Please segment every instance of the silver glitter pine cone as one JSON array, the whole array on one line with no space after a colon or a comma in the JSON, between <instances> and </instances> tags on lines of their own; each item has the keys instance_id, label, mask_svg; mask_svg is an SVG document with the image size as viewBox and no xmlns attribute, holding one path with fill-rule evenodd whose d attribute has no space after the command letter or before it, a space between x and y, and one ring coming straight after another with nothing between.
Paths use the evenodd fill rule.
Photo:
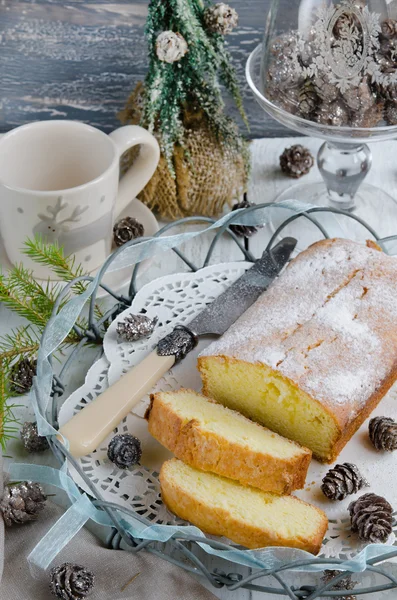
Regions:
<instances>
[{"instance_id":1,"label":"silver glitter pine cone","mask_svg":"<svg viewBox=\"0 0 397 600\"><path fill-rule=\"evenodd\" d=\"M349 495L354 494L364 487L368 486L367 482L360 473L356 465L349 463L344 463L342 464L337 464L334 468L330 469L323 479L321 489L326 497L332 500L342 500Z\"/></svg>"},{"instance_id":2,"label":"silver glitter pine cone","mask_svg":"<svg viewBox=\"0 0 397 600\"><path fill-rule=\"evenodd\" d=\"M157 318L153 319L141 314L131 315L125 317L124 321L118 322L116 330L118 335L123 341L131 342L148 337L153 333L155 326L157 322Z\"/></svg>"},{"instance_id":3,"label":"silver glitter pine cone","mask_svg":"<svg viewBox=\"0 0 397 600\"><path fill-rule=\"evenodd\" d=\"M94 574L86 568L82 566L69 563L64 563L53 568L50 573L50 590L54 596L62 600L80 600L86 597L92 592L94 585Z\"/></svg>"},{"instance_id":4,"label":"silver glitter pine cone","mask_svg":"<svg viewBox=\"0 0 397 600\"><path fill-rule=\"evenodd\" d=\"M360 497L349 505L348 509L351 517L351 528L353 532L357 532L360 539L372 543L385 543L392 532L393 512L393 508L386 499L373 493L367 493Z\"/></svg>"},{"instance_id":5,"label":"silver glitter pine cone","mask_svg":"<svg viewBox=\"0 0 397 600\"><path fill-rule=\"evenodd\" d=\"M280 166L283 172L290 177L295 178L299 178L308 173L314 164L314 159L309 150L302 145L298 144L285 149L280 158Z\"/></svg>"},{"instance_id":6,"label":"silver glitter pine cone","mask_svg":"<svg viewBox=\"0 0 397 600\"><path fill-rule=\"evenodd\" d=\"M40 512L44 509L47 498L43 491L42 487L37 483L26 481L18 484L5 486L3 497L0 503L0 511L7 526L11 526L15 524L21 524L35 520Z\"/></svg>"},{"instance_id":7,"label":"silver glitter pine cone","mask_svg":"<svg viewBox=\"0 0 397 600\"><path fill-rule=\"evenodd\" d=\"M261 228L258 226L253 226L241 224L229 224L229 229L239 237L250 237L254 235ZM244 195L244 199L241 203L237 203L233 206L232 211L238 210L239 209L248 208L255 205L246 200L246 195Z\"/></svg>"},{"instance_id":8,"label":"silver glitter pine cone","mask_svg":"<svg viewBox=\"0 0 397 600\"><path fill-rule=\"evenodd\" d=\"M132 240L144 235L144 229L143 225L134 218L129 216L128 216L116 222L113 228L113 237L115 245L119 247Z\"/></svg>"},{"instance_id":9,"label":"silver glitter pine cone","mask_svg":"<svg viewBox=\"0 0 397 600\"><path fill-rule=\"evenodd\" d=\"M39 436L36 422L25 422L20 432L20 436L24 447L29 453L42 452L49 449L49 445L46 436Z\"/></svg>"},{"instance_id":10,"label":"silver glitter pine cone","mask_svg":"<svg viewBox=\"0 0 397 600\"><path fill-rule=\"evenodd\" d=\"M206 27L210 32L225 35L231 33L238 23L238 13L226 3L218 3L207 8L204 13L204 22Z\"/></svg>"},{"instance_id":11,"label":"silver glitter pine cone","mask_svg":"<svg viewBox=\"0 0 397 600\"><path fill-rule=\"evenodd\" d=\"M332 591L341 590L352 590L357 585L357 581L352 581L350 574L346 574L346 576L338 581L337 583L330 588ZM342 573L342 571L334 570L325 570L323 575L321 579L325 583L327 583ZM349 594L338 598L338 600L356 600L357 596Z\"/></svg>"},{"instance_id":12,"label":"silver glitter pine cone","mask_svg":"<svg viewBox=\"0 0 397 600\"><path fill-rule=\"evenodd\" d=\"M393 419L382 416L371 418L369 425L369 437L374 447L378 450L391 452L397 449L397 424Z\"/></svg>"},{"instance_id":13,"label":"silver glitter pine cone","mask_svg":"<svg viewBox=\"0 0 397 600\"><path fill-rule=\"evenodd\" d=\"M385 114L384 112L385 119L388 125L397 125L397 104L391 101L386 103L385 110Z\"/></svg>"},{"instance_id":14,"label":"silver glitter pine cone","mask_svg":"<svg viewBox=\"0 0 397 600\"><path fill-rule=\"evenodd\" d=\"M130 434L120 434L113 437L108 446L107 455L110 461L114 463L119 469L126 469L140 462L142 454L141 443L139 439Z\"/></svg>"},{"instance_id":15,"label":"silver glitter pine cone","mask_svg":"<svg viewBox=\"0 0 397 600\"><path fill-rule=\"evenodd\" d=\"M164 31L158 35L156 42L156 53L159 60L170 64L177 62L183 58L188 51L188 45L184 37L180 33L171 31Z\"/></svg>"},{"instance_id":16,"label":"silver glitter pine cone","mask_svg":"<svg viewBox=\"0 0 397 600\"><path fill-rule=\"evenodd\" d=\"M33 383L33 379L36 374L37 361L26 358L23 358L16 363L15 363L11 369L9 383L9 385L11 392L17 395L22 395L29 392Z\"/></svg>"}]
</instances>

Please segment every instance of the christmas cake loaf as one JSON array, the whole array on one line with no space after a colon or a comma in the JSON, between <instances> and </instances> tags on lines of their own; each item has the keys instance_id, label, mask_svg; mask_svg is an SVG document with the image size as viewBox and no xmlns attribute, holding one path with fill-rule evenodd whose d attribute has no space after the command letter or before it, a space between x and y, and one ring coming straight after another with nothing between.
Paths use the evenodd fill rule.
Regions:
<instances>
[{"instance_id":1,"label":"christmas cake loaf","mask_svg":"<svg viewBox=\"0 0 397 600\"><path fill-rule=\"evenodd\" d=\"M346 443L383 397L397 377L397 259L386 255L373 247L342 239L333 239L316 243L298 256L271 287L221 338L210 345L199 358L199 368L202 376L204 393L219 402L242 413L286 437L297 441L310 449L320 461L333 462Z\"/></svg>"},{"instance_id":2,"label":"christmas cake loaf","mask_svg":"<svg viewBox=\"0 0 397 600\"><path fill-rule=\"evenodd\" d=\"M289 494L293 489L303 488L311 457L310 451L251 421L242 415L190 390L181 390L177 392L159 393L152 395L150 406L146 414L149 432L178 458L198 469L215 473L264 490L280 494Z\"/></svg>"},{"instance_id":3,"label":"christmas cake loaf","mask_svg":"<svg viewBox=\"0 0 397 600\"><path fill-rule=\"evenodd\" d=\"M251 548L259 548L267 546L282 546L298 548L315 554L319 552L328 524L325 514L319 509L292 496L281 496L249 487L244 487L237 482L214 474L199 471L177 459L173 459L163 464L160 474L162 499L171 511L210 534L227 537L236 543Z\"/></svg>"}]
</instances>

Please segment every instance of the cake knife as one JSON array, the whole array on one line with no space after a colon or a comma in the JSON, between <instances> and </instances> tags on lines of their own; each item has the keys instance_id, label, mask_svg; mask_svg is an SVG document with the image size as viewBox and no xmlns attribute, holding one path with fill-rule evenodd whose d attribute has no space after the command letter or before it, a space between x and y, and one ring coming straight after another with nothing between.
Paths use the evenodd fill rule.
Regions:
<instances>
[{"instance_id":1,"label":"cake knife","mask_svg":"<svg viewBox=\"0 0 397 600\"><path fill-rule=\"evenodd\" d=\"M159 341L155 348L141 363L134 367L118 381L81 410L58 431L68 440L70 453L77 458L94 451L140 400L174 364L182 360L196 345L199 337L207 335L220 336L253 304L279 274L288 261L297 243L294 238L287 237L282 240L271 250L265 251L260 259L238 279L202 311L187 325L179 325L169 334Z\"/></svg>"}]
</instances>

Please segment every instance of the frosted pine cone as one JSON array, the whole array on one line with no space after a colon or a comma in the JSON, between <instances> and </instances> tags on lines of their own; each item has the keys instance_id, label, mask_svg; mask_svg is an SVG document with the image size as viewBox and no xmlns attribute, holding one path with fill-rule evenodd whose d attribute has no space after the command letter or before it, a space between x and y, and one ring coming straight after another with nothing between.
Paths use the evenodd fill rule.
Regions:
<instances>
[{"instance_id":1,"label":"frosted pine cone","mask_svg":"<svg viewBox=\"0 0 397 600\"><path fill-rule=\"evenodd\" d=\"M389 18L389 19L384 20L381 25L381 32L383 37L387 39L391 39L397 35L397 21Z\"/></svg>"},{"instance_id":2,"label":"frosted pine cone","mask_svg":"<svg viewBox=\"0 0 397 600\"><path fill-rule=\"evenodd\" d=\"M173 63L179 61L188 51L188 45L185 39L180 33L176 33L172 31L164 31L157 37L156 44L156 53L159 60L168 63Z\"/></svg>"},{"instance_id":3,"label":"frosted pine cone","mask_svg":"<svg viewBox=\"0 0 397 600\"><path fill-rule=\"evenodd\" d=\"M142 454L141 443L139 439L129 434L122 434L120 435L116 435L110 442L108 448L107 455L110 461L114 463L119 469L126 469L140 462Z\"/></svg>"},{"instance_id":4,"label":"frosted pine cone","mask_svg":"<svg viewBox=\"0 0 397 600\"><path fill-rule=\"evenodd\" d=\"M228 228L232 231L239 237L250 237L256 233L260 228L259 226L255 226L240 224L231 224ZM248 208L254 205L248 201L245 193L243 202L237 203L233 206L232 211L240 209Z\"/></svg>"},{"instance_id":5,"label":"frosted pine cone","mask_svg":"<svg viewBox=\"0 0 397 600\"><path fill-rule=\"evenodd\" d=\"M24 447L29 453L40 452L50 449L46 436L39 436L37 429L37 422L25 422L21 430L20 435Z\"/></svg>"},{"instance_id":6,"label":"frosted pine cone","mask_svg":"<svg viewBox=\"0 0 397 600\"><path fill-rule=\"evenodd\" d=\"M128 242L144 235L144 229L143 225L134 218L128 216L116 222L113 228L113 235L114 243L119 247Z\"/></svg>"},{"instance_id":7,"label":"frosted pine cone","mask_svg":"<svg viewBox=\"0 0 397 600\"><path fill-rule=\"evenodd\" d=\"M36 374L37 361L24 358L13 365L10 375L10 389L14 394L20 395L28 393L32 387L33 379Z\"/></svg>"},{"instance_id":8,"label":"frosted pine cone","mask_svg":"<svg viewBox=\"0 0 397 600\"><path fill-rule=\"evenodd\" d=\"M53 568L50 573L50 590L54 596L63 600L80 600L86 597L92 592L94 584L94 576L89 570L82 566L76 565L69 563L63 563L63 564Z\"/></svg>"},{"instance_id":9,"label":"frosted pine cone","mask_svg":"<svg viewBox=\"0 0 397 600\"><path fill-rule=\"evenodd\" d=\"M368 485L367 481L361 475L356 465L349 463L344 463L342 464L337 464L334 468L330 469L323 479L321 489L326 497L332 500L342 500L348 496L357 492L364 487Z\"/></svg>"},{"instance_id":10,"label":"frosted pine cone","mask_svg":"<svg viewBox=\"0 0 397 600\"><path fill-rule=\"evenodd\" d=\"M300 89L299 94L299 111L303 117L308 117L314 113L320 103L320 99L317 93L316 89L314 85L311 81L306 81Z\"/></svg>"},{"instance_id":11,"label":"frosted pine cone","mask_svg":"<svg viewBox=\"0 0 397 600\"><path fill-rule=\"evenodd\" d=\"M128 342L132 342L150 336L153 332L158 318L151 319L146 316L141 314L136 315L129 315L121 322L117 324L116 330L121 339Z\"/></svg>"},{"instance_id":12,"label":"frosted pine cone","mask_svg":"<svg viewBox=\"0 0 397 600\"><path fill-rule=\"evenodd\" d=\"M393 510L391 505L384 498L373 493L365 494L349 505L348 509L350 513L352 531L358 533L360 539L373 543L386 542L389 536L392 532Z\"/></svg>"},{"instance_id":13,"label":"frosted pine cone","mask_svg":"<svg viewBox=\"0 0 397 600\"><path fill-rule=\"evenodd\" d=\"M367 128L375 127L383 120L384 114L384 104L380 102L380 103L375 104L370 108L364 112L360 112L355 113L351 121L351 125L354 127L358 127Z\"/></svg>"},{"instance_id":14,"label":"frosted pine cone","mask_svg":"<svg viewBox=\"0 0 397 600\"><path fill-rule=\"evenodd\" d=\"M314 164L314 160L309 150L302 145L298 144L284 150L283 154L280 157L280 165L283 172L290 177L299 178L308 173Z\"/></svg>"},{"instance_id":15,"label":"frosted pine cone","mask_svg":"<svg viewBox=\"0 0 397 600\"><path fill-rule=\"evenodd\" d=\"M385 119L388 125L397 125L397 104L394 102L388 102L386 105L385 110L385 114L384 112Z\"/></svg>"},{"instance_id":16,"label":"frosted pine cone","mask_svg":"<svg viewBox=\"0 0 397 600\"><path fill-rule=\"evenodd\" d=\"M0 512L3 516L6 525L11 526L14 524L20 524L35 520L40 512L44 509L47 498L39 484L26 481L18 484L5 486L4 494L0 504Z\"/></svg>"},{"instance_id":17,"label":"frosted pine cone","mask_svg":"<svg viewBox=\"0 0 397 600\"><path fill-rule=\"evenodd\" d=\"M346 573L346 576L338 581L338 582L329 589L334 590L352 590L357 585L357 581L352 581L350 574ZM342 573L342 571L334 570L325 570L323 575L321 579L325 583L327 583ZM340 597L339 596L338 600L356 600L356 596L352 595Z\"/></svg>"},{"instance_id":18,"label":"frosted pine cone","mask_svg":"<svg viewBox=\"0 0 397 600\"><path fill-rule=\"evenodd\" d=\"M356 111L364 112L371 108L374 104L376 99L369 85L368 81L365 77L357 87L353 87L346 91L343 95L343 99L346 104L351 110Z\"/></svg>"},{"instance_id":19,"label":"frosted pine cone","mask_svg":"<svg viewBox=\"0 0 397 600\"><path fill-rule=\"evenodd\" d=\"M238 23L238 15L235 9L231 8L227 3L219 3L207 8L204 13L204 19L205 25L210 32L225 35L231 33Z\"/></svg>"},{"instance_id":20,"label":"frosted pine cone","mask_svg":"<svg viewBox=\"0 0 397 600\"><path fill-rule=\"evenodd\" d=\"M390 452L397 449L397 423L391 418L381 416L372 418L369 423L369 436L372 443L377 450L385 450Z\"/></svg>"},{"instance_id":21,"label":"frosted pine cone","mask_svg":"<svg viewBox=\"0 0 397 600\"><path fill-rule=\"evenodd\" d=\"M328 104L323 103L320 107L317 113L316 117L316 121L320 124L331 126L343 126L348 125L349 121L349 112L345 104L341 100L337 100Z\"/></svg>"}]
</instances>

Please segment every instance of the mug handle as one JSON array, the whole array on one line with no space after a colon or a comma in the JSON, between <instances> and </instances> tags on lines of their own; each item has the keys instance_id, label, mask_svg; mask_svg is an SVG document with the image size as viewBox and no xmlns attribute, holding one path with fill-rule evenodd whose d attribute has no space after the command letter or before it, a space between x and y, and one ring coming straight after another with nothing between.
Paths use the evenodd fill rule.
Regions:
<instances>
[{"instance_id":1,"label":"mug handle","mask_svg":"<svg viewBox=\"0 0 397 600\"><path fill-rule=\"evenodd\" d=\"M157 167L160 156L160 150L159 145L154 136L142 127L134 125L126 125L115 130L110 135L118 150L120 158L128 149L140 144L141 146L140 152L134 163L120 180L115 210L117 215L127 206L146 185L153 175Z\"/></svg>"}]
</instances>

